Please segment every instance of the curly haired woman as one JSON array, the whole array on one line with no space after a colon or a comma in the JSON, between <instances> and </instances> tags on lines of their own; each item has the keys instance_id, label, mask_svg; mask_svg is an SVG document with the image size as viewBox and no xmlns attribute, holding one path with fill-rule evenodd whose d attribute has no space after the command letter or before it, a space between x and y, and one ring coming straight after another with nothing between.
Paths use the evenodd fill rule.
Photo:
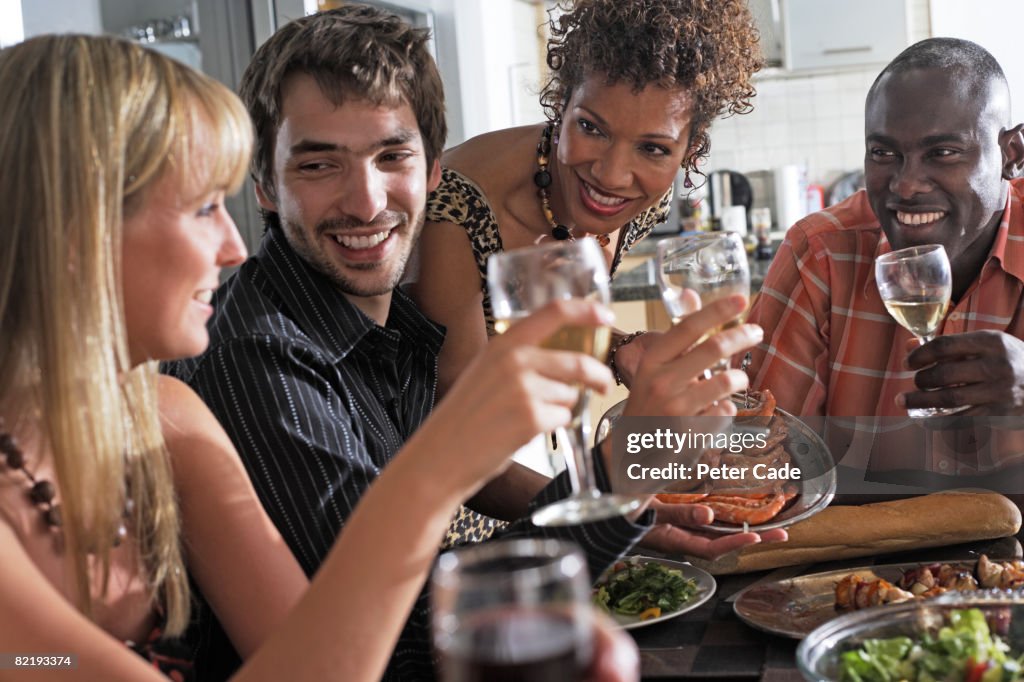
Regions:
<instances>
[{"instance_id":1,"label":"curly haired woman","mask_svg":"<svg viewBox=\"0 0 1024 682\"><path fill-rule=\"evenodd\" d=\"M519 248L549 239L573 239L593 235L603 244L612 276L625 252L667 218L677 169L698 173L698 163L710 153L709 124L720 114L749 112L753 89L750 78L761 66L757 34L745 0L575 0L564 14L551 20L547 59L552 74L540 97L548 122L479 135L445 153L443 181L432 196L421 241L421 272L413 293L428 316L445 325L449 331L440 360L439 390L442 394L494 331L485 283L486 259L493 252Z\"/></svg>"},{"instance_id":2,"label":"curly haired woman","mask_svg":"<svg viewBox=\"0 0 1024 682\"><path fill-rule=\"evenodd\" d=\"M439 392L443 394L495 331L486 285L486 261L491 253L525 247L545 240L596 237L604 249L610 274L614 275L624 253L667 217L677 170L699 174L698 163L710 153L709 125L719 115L749 112L754 92L750 78L762 65L756 30L745 0L575 0L551 21L547 57L552 76L540 95L548 122L482 134L444 153L442 183L432 195L420 244L420 276L411 291L426 314L448 328L439 363ZM616 369L628 385L639 367L644 337L623 346L623 336L614 339ZM487 509L502 519L515 510L498 504ZM704 406L694 405L694 415Z\"/></svg>"}]
</instances>

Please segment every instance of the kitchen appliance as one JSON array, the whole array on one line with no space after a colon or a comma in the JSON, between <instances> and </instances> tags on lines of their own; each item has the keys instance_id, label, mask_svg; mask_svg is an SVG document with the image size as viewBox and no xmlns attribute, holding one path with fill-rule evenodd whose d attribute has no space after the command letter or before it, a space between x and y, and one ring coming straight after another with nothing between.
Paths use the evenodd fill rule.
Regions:
<instances>
[{"instance_id":1,"label":"kitchen appliance","mask_svg":"<svg viewBox=\"0 0 1024 682\"><path fill-rule=\"evenodd\" d=\"M785 230L807 215L807 186L806 171L803 166L795 165L785 165L774 170L774 194L775 204L773 213L776 218L779 228Z\"/></svg>"},{"instance_id":2,"label":"kitchen appliance","mask_svg":"<svg viewBox=\"0 0 1024 682\"><path fill-rule=\"evenodd\" d=\"M723 231L735 232L741 235L746 235L748 231L747 226L747 209L741 205L731 205L723 208L720 221L720 229Z\"/></svg>"},{"instance_id":3,"label":"kitchen appliance","mask_svg":"<svg viewBox=\"0 0 1024 682\"><path fill-rule=\"evenodd\" d=\"M721 229L722 219L730 207L737 206L743 207L744 211L749 211L753 202L753 193L750 182L744 174L735 171L727 170L720 170L711 173L708 177L708 202L711 212L711 218L713 229ZM737 215L733 210L730 215Z\"/></svg>"},{"instance_id":4,"label":"kitchen appliance","mask_svg":"<svg viewBox=\"0 0 1024 682\"><path fill-rule=\"evenodd\" d=\"M865 182L863 170L856 170L844 174L833 183L828 192L828 205L834 205L844 200L866 186Z\"/></svg>"},{"instance_id":5,"label":"kitchen appliance","mask_svg":"<svg viewBox=\"0 0 1024 682\"><path fill-rule=\"evenodd\" d=\"M755 207L769 208L773 221L773 229L784 231L811 212L821 210L824 206L824 190L820 185L808 185L806 170L804 166L793 164L772 169L750 172L749 177L756 198Z\"/></svg>"}]
</instances>

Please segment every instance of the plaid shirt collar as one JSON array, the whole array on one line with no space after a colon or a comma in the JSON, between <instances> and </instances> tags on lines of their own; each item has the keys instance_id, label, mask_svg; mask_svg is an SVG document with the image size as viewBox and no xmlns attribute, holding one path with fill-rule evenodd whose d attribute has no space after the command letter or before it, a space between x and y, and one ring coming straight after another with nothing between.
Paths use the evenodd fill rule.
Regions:
<instances>
[{"instance_id":1,"label":"plaid shirt collar","mask_svg":"<svg viewBox=\"0 0 1024 682\"><path fill-rule=\"evenodd\" d=\"M1013 221L1012 216L1024 210L1008 186L1007 199L992 247L981 272L981 276L977 277L968 289L968 294L973 290L988 270L996 267L1024 283L1024 220ZM879 223L880 236L873 255L873 262L883 255L892 251L891 245ZM867 275L862 293L866 295L877 288L875 281L874 266Z\"/></svg>"}]
</instances>

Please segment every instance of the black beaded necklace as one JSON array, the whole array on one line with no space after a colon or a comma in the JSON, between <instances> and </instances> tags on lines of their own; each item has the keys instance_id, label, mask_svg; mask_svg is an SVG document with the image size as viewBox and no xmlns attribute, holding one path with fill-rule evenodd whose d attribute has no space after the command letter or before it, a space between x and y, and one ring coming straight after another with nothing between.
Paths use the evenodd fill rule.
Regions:
<instances>
[{"instance_id":1,"label":"black beaded necklace","mask_svg":"<svg viewBox=\"0 0 1024 682\"><path fill-rule=\"evenodd\" d=\"M25 457L13 435L4 431L0 431L0 452L5 458L8 469L21 471L31 485L27 495L34 506L40 507L44 522L50 529L60 529L63 523L60 505L54 502L56 495L56 487L51 481L36 477L25 466ZM117 548L127 535L125 520L131 511L133 504L131 498L127 498L123 517L116 530L113 545ZM4 428L4 422L0 418L0 429Z\"/></svg>"},{"instance_id":2,"label":"black beaded necklace","mask_svg":"<svg viewBox=\"0 0 1024 682\"><path fill-rule=\"evenodd\" d=\"M549 122L542 131L540 140L537 146L537 157L538 171L533 175L533 180L538 189L537 195L540 199L542 211L551 229L551 236L555 239L561 241L575 241L575 237L569 228L555 220L550 204L550 187L552 183L552 176L548 169L554 123ZM594 235L600 246L605 248L610 242L610 237L606 234Z\"/></svg>"}]
</instances>

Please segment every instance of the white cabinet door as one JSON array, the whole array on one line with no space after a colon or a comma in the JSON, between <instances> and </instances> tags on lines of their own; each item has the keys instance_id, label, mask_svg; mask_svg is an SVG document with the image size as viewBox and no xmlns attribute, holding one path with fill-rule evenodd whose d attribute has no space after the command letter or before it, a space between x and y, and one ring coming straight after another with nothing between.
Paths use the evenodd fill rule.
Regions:
<instances>
[{"instance_id":1,"label":"white cabinet door","mask_svg":"<svg viewBox=\"0 0 1024 682\"><path fill-rule=\"evenodd\" d=\"M784 54L781 9L781 0L748 0L749 7L760 35L760 44L767 66L774 67L783 66Z\"/></svg>"},{"instance_id":2,"label":"white cabinet door","mask_svg":"<svg viewBox=\"0 0 1024 682\"><path fill-rule=\"evenodd\" d=\"M908 45L907 9L905 0L783 0L786 29L786 67L792 70L830 68L844 66L888 62Z\"/></svg>"}]
</instances>

